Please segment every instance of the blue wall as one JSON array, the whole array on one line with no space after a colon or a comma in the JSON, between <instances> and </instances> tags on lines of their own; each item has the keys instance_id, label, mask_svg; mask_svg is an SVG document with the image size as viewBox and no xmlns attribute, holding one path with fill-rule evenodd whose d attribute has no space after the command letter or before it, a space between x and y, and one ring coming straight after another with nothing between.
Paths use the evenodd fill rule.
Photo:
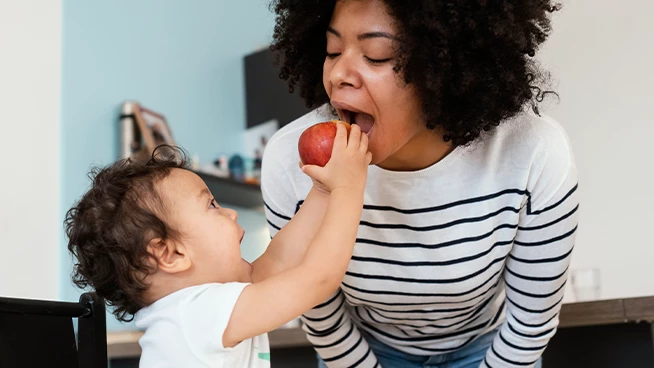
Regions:
<instances>
[{"instance_id":1,"label":"blue wall","mask_svg":"<svg viewBox=\"0 0 654 368\"><path fill-rule=\"evenodd\" d=\"M126 100L135 100L167 116L176 142L192 154L199 154L201 161L210 161L221 153L240 151L245 124L244 91L242 60L245 55L270 44L274 19L268 8L268 0L219 1L215 0L117 0L107 1L63 0L62 65L62 212L66 211L82 194L89 184L86 174L92 165L110 163L118 157L118 116L121 103ZM62 299L76 301L80 292L70 282L71 261L62 234ZM108 317L108 329L125 328Z\"/></svg>"}]
</instances>

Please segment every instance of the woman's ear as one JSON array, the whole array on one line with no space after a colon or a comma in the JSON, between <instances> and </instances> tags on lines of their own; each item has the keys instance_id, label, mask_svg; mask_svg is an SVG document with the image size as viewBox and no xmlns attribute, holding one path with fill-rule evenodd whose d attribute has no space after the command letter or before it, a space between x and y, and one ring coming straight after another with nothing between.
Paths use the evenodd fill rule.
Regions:
<instances>
[{"instance_id":1,"label":"woman's ear","mask_svg":"<svg viewBox=\"0 0 654 368\"><path fill-rule=\"evenodd\" d=\"M183 244L169 239L164 240L160 238L156 238L151 240L147 247L148 252L156 259L157 265L157 269L167 273L173 274L186 271L190 268L192 264L189 253Z\"/></svg>"}]
</instances>

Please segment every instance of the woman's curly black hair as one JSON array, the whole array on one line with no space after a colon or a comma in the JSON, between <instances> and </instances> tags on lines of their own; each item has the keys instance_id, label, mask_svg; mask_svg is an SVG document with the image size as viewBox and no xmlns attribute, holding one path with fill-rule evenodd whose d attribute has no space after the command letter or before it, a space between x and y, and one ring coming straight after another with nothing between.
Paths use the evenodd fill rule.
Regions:
<instances>
[{"instance_id":1,"label":"woman's curly black hair","mask_svg":"<svg viewBox=\"0 0 654 368\"><path fill-rule=\"evenodd\" d=\"M444 139L456 145L465 145L475 140L485 131L489 131L529 106L538 114L538 105L549 92L543 87L548 81L548 74L542 71L533 58L540 45L546 40L551 31L550 13L560 9L560 4L547 0L383 0L391 16L395 19L400 33L395 68L403 80L416 88L428 129L441 126L445 131ZM322 71L326 53L326 33L336 2L345 0L276 0L271 5L277 15L272 50L278 53L281 66L280 77L288 82L291 91L297 88L309 107L315 107L330 101L322 84Z\"/></svg>"},{"instance_id":2,"label":"woman's curly black hair","mask_svg":"<svg viewBox=\"0 0 654 368\"><path fill-rule=\"evenodd\" d=\"M114 307L113 313L119 320L127 322L133 319L133 314L146 305L143 295L149 286L145 278L155 270L146 246L154 238L169 239L177 234L168 226L161 215L167 211L156 189L157 183L164 179L175 168L188 169L186 155L181 149L160 145L149 160L122 159L104 168L92 170L90 174L92 181L91 189L67 212L64 224L68 241L68 249L75 259L72 280L80 288L92 287L99 296L105 299L107 304Z\"/></svg>"}]
</instances>

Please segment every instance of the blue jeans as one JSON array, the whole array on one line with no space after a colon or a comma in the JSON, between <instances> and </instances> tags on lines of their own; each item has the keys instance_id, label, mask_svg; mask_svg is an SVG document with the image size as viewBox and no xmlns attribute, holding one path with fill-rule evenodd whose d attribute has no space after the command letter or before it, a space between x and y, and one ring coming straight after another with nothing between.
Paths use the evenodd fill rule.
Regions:
<instances>
[{"instance_id":1,"label":"blue jeans","mask_svg":"<svg viewBox=\"0 0 654 368\"><path fill-rule=\"evenodd\" d=\"M364 337L382 368L478 368L484 360L487 351L490 347L498 331L497 329L478 338L471 343L456 351L444 354L429 356L419 356L406 353L386 345L369 335L364 334ZM327 368L326 364L318 357L319 363L318 368ZM536 368L541 368L541 359L536 364Z\"/></svg>"}]
</instances>

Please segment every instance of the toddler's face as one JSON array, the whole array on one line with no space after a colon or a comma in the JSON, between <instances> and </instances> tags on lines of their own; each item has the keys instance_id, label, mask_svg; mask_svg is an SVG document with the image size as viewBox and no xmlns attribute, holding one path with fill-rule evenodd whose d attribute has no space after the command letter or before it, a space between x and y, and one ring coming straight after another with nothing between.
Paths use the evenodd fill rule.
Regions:
<instances>
[{"instance_id":1,"label":"toddler's face","mask_svg":"<svg viewBox=\"0 0 654 368\"><path fill-rule=\"evenodd\" d=\"M199 176L189 170L175 169L161 183L161 191L166 200L166 220L181 236L180 240L188 251L192 264L192 271L198 278L198 282L229 282L233 281L250 282L251 265L241 258L240 245L245 232L237 222L238 215L234 210L221 207L217 204L207 186Z\"/></svg>"}]
</instances>

